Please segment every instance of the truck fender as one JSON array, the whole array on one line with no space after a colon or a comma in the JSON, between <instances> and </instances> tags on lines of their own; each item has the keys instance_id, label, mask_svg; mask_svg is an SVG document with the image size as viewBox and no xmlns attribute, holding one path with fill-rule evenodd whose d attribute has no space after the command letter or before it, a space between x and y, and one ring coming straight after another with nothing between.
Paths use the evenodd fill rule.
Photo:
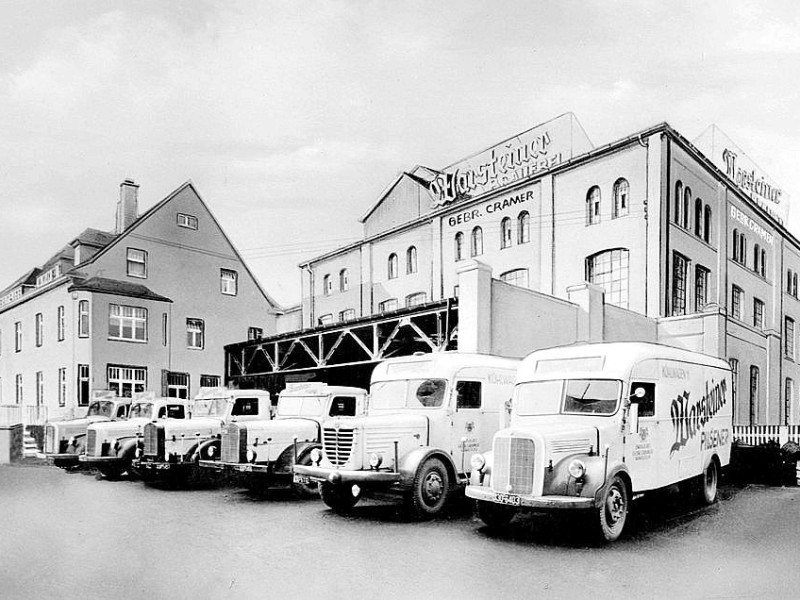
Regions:
<instances>
[{"instance_id":1,"label":"truck fender","mask_svg":"<svg viewBox=\"0 0 800 600\"><path fill-rule=\"evenodd\" d=\"M628 488L629 498L632 498L632 482L629 470L624 463L619 462L614 464L609 464L608 470L608 474L604 483L597 490L595 494L595 503L598 507L602 501L603 492L608 484L613 478L614 476L619 475L623 480Z\"/></svg>"},{"instance_id":2,"label":"truck fender","mask_svg":"<svg viewBox=\"0 0 800 600\"><path fill-rule=\"evenodd\" d=\"M216 437L212 437L212 438L202 441L191 449L187 454L191 459L193 461L209 459L213 460L219 458L221 447L221 440ZM208 451L210 447L214 447L216 451L213 457L209 456Z\"/></svg>"},{"instance_id":3,"label":"truck fender","mask_svg":"<svg viewBox=\"0 0 800 600\"><path fill-rule=\"evenodd\" d=\"M294 464L295 455L294 452L294 444L290 444L279 456L276 462L275 469L276 470L289 472ZM321 443L317 441L302 441L297 440L297 455L298 461L306 456L314 448L321 448Z\"/></svg>"},{"instance_id":4,"label":"truck fender","mask_svg":"<svg viewBox=\"0 0 800 600\"><path fill-rule=\"evenodd\" d=\"M134 456L137 445L138 439L135 437L121 440L116 454L120 458L126 460L132 460Z\"/></svg>"},{"instance_id":5,"label":"truck fender","mask_svg":"<svg viewBox=\"0 0 800 600\"><path fill-rule=\"evenodd\" d=\"M428 458L435 457L441 460L447 469L450 476L451 484L451 488L458 486L457 470L450 455L439 449L423 446L414 449L399 458L399 471L401 475L401 487L411 488L418 469Z\"/></svg>"},{"instance_id":6,"label":"truck fender","mask_svg":"<svg viewBox=\"0 0 800 600\"><path fill-rule=\"evenodd\" d=\"M67 451L76 454L82 454L85 452L86 440L86 433L80 433L69 437L74 438L74 445L71 446L67 445ZM71 447L73 450L69 451Z\"/></svg>"}]
</instances>

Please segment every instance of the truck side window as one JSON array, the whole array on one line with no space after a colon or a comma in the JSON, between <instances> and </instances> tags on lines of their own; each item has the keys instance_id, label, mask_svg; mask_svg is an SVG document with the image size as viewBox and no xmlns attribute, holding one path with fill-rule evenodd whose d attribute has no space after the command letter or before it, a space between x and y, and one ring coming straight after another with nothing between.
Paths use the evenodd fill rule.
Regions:
<instances>
[{"instance_id":1,"label":"truck side window","mask_svg":"<svg viewBox=\"0 0 800 600\"><path fill-rule=\"evenodd\" d=\"M356 412L356 397L334 397L332 401L329 416L333 417L336 416L355 416Z\"/></svg>"},{"instance_id":2,"label":"truck side window","mask_svg":"<svg viewBox=\"0 0 800 600\"><path fill-rule=\"evenodd\" d=\"M176 418L181 419L185 418L184 405L167 405L166 410L166 416L169 418Z\"/></svg>"},{"instance_id":3,"label":"truck side window","mask_svg":"<svg viewBox=\"0 0 800 600\"><path fill-rule=\"evenodd\" d=\"M118 409L117 413L117 417L125 417L126 415L127 410L127 406L125 405L121 405Z\"/></svg>"},{"instance_id":4,"label":"truck side window","mask_svg":"<svg viewBox=\"0 0 800 600\"><path fill-rule=\"evenodd\" d=\"M633 382L631 385L631 400L636 402L639 406L638 413L638 417L652 417L655 413L655 383L647 382ZM644 397L636 398L636 389L644 389Z\"/></svg>"},{"instance_id":5,"label":"truck side window","mask_svg":"<svg viewBox=\"0 0 800 600\"><path fill-rule=\"evenodd\" d=\"M231 413L232 416L251 416L258 415L258 398L237 398Z\"/></svg>"},{"instance_id":6,"label":"truck side window","mask_svg":"<svg viewBox=\"0 0 800 600\"><path fill-rule=\"evenodd\" d=\"M457 409L472 409L481 408L481 382L469 381L460 381L456 383L457 405Z\"/></svg>"},{"instance_id":7,"label":"truck side window","mask_svg":"<svg viewBox=\"0 0 800 600\"><path fill-rule=\"evenodd\" d=\"M161 406L158 412L157 418L160 419L164 418L166 415L166 406Z\"/></svg>"},{"instance_id":8,"label":"truck side window","mask_svg":"<svg viewBox=\"0 0 800 600\"><path fill-rule=\"evenodd\" d=\"M442 405L446 384L445 380L433 379L429 379L420 383L416 391L416 398L420 405L424 407L438 407Z\"/></svg>"}]
</instances>

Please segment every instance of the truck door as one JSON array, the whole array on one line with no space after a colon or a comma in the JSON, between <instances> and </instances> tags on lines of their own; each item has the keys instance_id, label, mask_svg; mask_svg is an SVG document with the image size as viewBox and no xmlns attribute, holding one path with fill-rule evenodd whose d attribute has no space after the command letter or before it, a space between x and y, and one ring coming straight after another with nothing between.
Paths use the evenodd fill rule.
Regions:
<instances>
[{"instance_id":1,"label":"truck door","mask_svg":"<svg viewBox=\"0 0 800 600\"><path fill-rule=\"evenodd\" d=\"M638 427L634 427L632 420L628 418L627 433L625 443L625 457L632 479L633 491L652 489L659 486L660 470L658 453L660 444L658 439L660 432L658 422L656 406L656 386L655 382L633 381L630 387L630 394L631 406L635 405L638 409Z\"/></svg>"},{"instance_id":2,"label":"truck door","mask_svg":"<svg viewBox=\"0 0 800 600\"><path fill-rule=\"evenodd\" d=\"M476 381L458 380L455 385L455 412L453 416L453 426L451 432L451 440L452 454L456 467L463 473L469 471L471 454L480 451L481 443L483 411L482 382Z\"/></svg>"}]
</instances>

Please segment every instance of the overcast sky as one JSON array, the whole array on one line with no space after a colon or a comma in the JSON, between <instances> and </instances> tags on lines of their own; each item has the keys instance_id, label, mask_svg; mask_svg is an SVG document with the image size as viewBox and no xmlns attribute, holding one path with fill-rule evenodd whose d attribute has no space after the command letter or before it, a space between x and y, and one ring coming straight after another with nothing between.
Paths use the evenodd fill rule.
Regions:
<instances>
[{"instance_id":1,"label":"overcast sky","mask_svg":"<svg viewBox=\"0 0 800 600\"><path fill-rule=\"evenodd\" d=\"M296 263L356 239L362 234L359 218L397 174L418 164L439 168L567 111L574 112L595 144L604 144L665 120L691 140L715 122L796 201L800 201L800 103L800 2L453 1L153 2L1 0L0 17L0 289L45 260L86 227L112 230L120 181L130 177L140 184L140 213L190 179L269 293L286 306L299 302L300 275ZM799 208L790 216L790 227L798 234Z\"/></svg>"}]
</instances>

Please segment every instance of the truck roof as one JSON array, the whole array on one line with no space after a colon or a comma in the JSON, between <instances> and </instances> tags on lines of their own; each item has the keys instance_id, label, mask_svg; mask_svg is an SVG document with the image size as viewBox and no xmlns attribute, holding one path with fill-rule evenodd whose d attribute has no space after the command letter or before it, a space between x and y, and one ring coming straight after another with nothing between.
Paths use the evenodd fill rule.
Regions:
<instances>
[{"instance_id":1,"label":"truck roof","mask_svg":"<svg viewBox=\"0 0 800 600\"><path fill-rule=\"evenodd\" d=\"M243 396L264 396L269 397L269 392L264 390L254 389L231 389L223 387L215 387L211 388L201 388L198 394L192 400L200 400L216 398L233 398Z\"/></svg>"},{"instance_id":2,"label":"truck roof","mask_svg":"<svg viewBox=\"0 0 800 600\"><path fill-rule=\"evenodd\" d=\"M412 377L426 377L433 376L442 377L466 367L483 367L509 369L516 370L520 363L520 359L514 358L508 358L485 354L454 352L437 352L410 356L398 357L387 359L378 364L373 371L371 381L379 381Z\"/></svg>"},{"instance_id":3,"label":"truck roof","mask_svg":"<svg viewBox=\"0 0 800 600\"><path fill-rule=\"evenodd\" d=\"M304 396L351 395L366 395L367 391L362 388L347 386L333 386L322 383L314 383L310 384L295 384L289 385L280 393L279 397L290 396Z\"/></svg>"}]
</instances>

